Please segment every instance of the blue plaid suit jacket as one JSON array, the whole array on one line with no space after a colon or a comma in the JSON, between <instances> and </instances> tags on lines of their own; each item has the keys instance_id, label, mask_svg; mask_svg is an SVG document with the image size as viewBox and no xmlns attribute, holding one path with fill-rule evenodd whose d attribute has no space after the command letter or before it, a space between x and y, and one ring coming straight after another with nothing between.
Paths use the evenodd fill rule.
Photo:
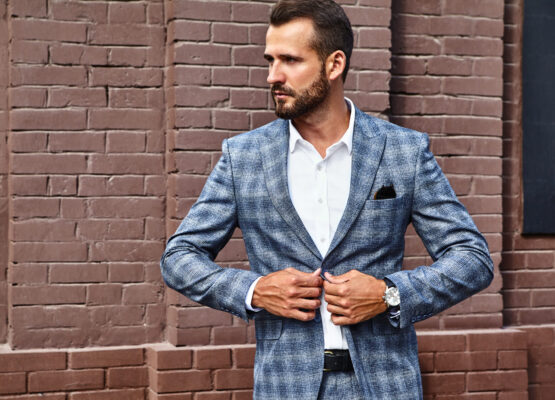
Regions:
<instances>
[{"instance_id":1,"label":"blue plaid suit jacket","mask_svg":"<svg viewBox=\"0 0 555 400\"><path fill-rule=\"evenodd\" d=\"M279 119L258 129L224 141L222 156L209 178L198 200L169 241L161 262L163 276L167 285L199 303L231 313L244 319L255 318L257 345L254 374L254 397L262 399L316 399L323 373L323 334L319 312L313 321L305 322L275 316L265 311L250 313L245 308L245 299L250 285L258 277L286 267L311 272L320 267L337 275L355 268L378 278L386 277L398 287L401 295L401 311L399 327L392 326L384 314L347 328L346 335L357 378L367 399L422 399L422 391L414 323L434 315L488 286L493 276L493 267L486 243L463 206L458 200L429 149L428 136L370 116L356 109L353 143L351 188L346 208L326 256L322 258L291 203L287 181L288 122ZM237 226L242 230L251 271L220 267L212 261L229 239ZM404 232L411 221L434 261L432 265L401 271L404 248ZM374 193L383 186L393 184L397 195L395 199L373 200Z\"/></svg>"}]
</instances>

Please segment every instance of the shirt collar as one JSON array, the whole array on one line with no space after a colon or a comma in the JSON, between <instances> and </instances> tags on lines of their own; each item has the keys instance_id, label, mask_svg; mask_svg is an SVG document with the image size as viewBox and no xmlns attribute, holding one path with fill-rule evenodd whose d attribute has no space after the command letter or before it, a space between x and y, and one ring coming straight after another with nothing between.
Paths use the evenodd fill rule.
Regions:
<instances>
[{"instance_id":1,"label":"shirt collar","mask_svg":"<svg viewBox=\"0 0 555 400\"><path fill-rule=\"evenodd\" d=\"M349 124L347 129L341 138L337 143L344 143L347 147L349 154L352 152L352 143L354 127L355 114L354 105L351 100L345 97L346 102L350 111L350 115ZM291 119L289 122L289 130L290 134L289 139L289 151L293 152L298 142L304 140L298 131L293 124Z\"/></svg>"}]
</instances>

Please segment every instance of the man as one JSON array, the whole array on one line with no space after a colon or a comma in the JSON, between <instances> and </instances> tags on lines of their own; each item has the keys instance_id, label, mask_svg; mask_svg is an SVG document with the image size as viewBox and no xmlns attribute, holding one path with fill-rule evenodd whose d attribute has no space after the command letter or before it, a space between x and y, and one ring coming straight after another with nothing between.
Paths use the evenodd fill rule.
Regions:
<instances>
[{"instance_id":1,"label":"man","mask_svg":"<svg viewBox=\"0 0 555 400\"><path fill-rule=\"evenodd\" d=\"M422 395L414 322L430 317L489 285L493 270L486 243L453 192L429 150L427 136L369 116L357 109L343 94L343 85L348 69L353 42L351 26L341 7L331 0L283 0L274 5L266 38L265 56L269 64L268 80L276 108L277 120L251 132L224 141L222 155L197 202L169 241L161 263L165 283L197 302L245 318L255 318L257 344L254 396L261 399L420 399ZM219 267L212 261L238 226L242 231L250 264L250 271ZM430 266L401 271L405 230L411 221L435 262Z\"/></svg>"}]
</instances>

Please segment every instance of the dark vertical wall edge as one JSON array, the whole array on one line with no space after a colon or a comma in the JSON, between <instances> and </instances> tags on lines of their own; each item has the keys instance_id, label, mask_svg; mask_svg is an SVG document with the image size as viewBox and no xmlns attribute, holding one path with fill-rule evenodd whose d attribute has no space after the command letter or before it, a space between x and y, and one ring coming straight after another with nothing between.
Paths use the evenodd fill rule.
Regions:
<instances>
[{"instance_id":1,"label":"dark vertical wall edge","mask_svg":"<svg viewBox=\"0 0 555 400\"><path fill-rule=\"evenodd\" d=\"M547 1L530 1L524 3L523 62L523 177L524 201L524 213L523 234L555 234L555 174L555 113L555 77L552 72L555 61L555 49L553 45L555 38L555 4Z\"/></svg>"}]
</instances>

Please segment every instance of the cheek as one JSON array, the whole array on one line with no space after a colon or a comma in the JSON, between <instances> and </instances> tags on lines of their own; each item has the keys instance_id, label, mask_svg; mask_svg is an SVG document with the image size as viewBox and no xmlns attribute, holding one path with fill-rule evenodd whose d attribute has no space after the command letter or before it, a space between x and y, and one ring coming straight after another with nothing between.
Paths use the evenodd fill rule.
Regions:
<instances>
[{"instance_id":1,"label":"cheek","mask_svg":"<svg viewBox=\"0 0 555 400\"><path fill-rule=\"evenodd\" d=\"M294 84L298 88L306 88L320 76L321 70L320 66L316 67L311 65L298 65L290 68L288 75L291 83Z\"/></svg>"}]
</instances>

